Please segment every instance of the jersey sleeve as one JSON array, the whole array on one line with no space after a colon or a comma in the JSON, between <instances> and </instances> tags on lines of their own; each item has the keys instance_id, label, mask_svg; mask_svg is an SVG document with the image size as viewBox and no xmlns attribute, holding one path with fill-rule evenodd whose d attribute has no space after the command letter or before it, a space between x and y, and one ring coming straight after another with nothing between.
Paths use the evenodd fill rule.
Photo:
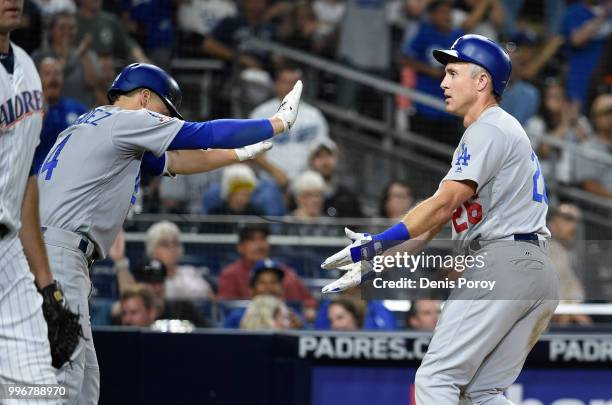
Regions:
<instances>
[{"instance_id":1,"label":"jersey sleeve","mask_svg":"<svg viewBox=\"0 0 612 405\"><path fill-rule=\"evenodd\" d=\"M502 132L492 125L482 123L478 123L470 127L466 132L454 154L451 168L443 180L470 180L477 183L477 191L479 190L497 174L502 166L506 153L506 138Z\"/></svg>"},{"instance_id":2,"label":"jersey sleeve","mask_svg":"<svg viewBox=\"0 0 612 405\"><path fill-rule=\"evenodd\" d=\"M156 176L166 176L174 178L176 176L169 172L168 167L168 160L167 153L162 154L160 157L157 157L150 152L145 152L141 161L141 172Z\"/></svg>"},{"instance_id":3,"label":"jersey sleeve","mask_svg":"<svg viewBox=\"0 0 612 405\"><path fill-rule=\"evenodd\" d=\"M116 148L126 153L149 151L158 157L162 156L176 135L183 125L184 121L153 112L146 109L138 110L124 110L119 113L112 129L112 139Z\"/></svg>"}]
</instances>

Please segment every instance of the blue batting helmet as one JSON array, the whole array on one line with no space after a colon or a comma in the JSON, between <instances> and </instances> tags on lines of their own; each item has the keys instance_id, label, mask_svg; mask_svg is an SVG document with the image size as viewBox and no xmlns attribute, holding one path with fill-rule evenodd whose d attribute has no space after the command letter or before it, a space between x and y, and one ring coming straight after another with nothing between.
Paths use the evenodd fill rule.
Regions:
<instances>
[{"instance_id":1,"label":"blue batting helmet","mask_svg":"<svg viewBox=\"0 0 612 405\"><path fill-rule=\"evenodd\" d=\"M481 35L469 34L460 37L455 41L450 50L434 50L433 53L434 58L444 65L454 62L470 62L479 65L488 71L492 78L494 93L501 97L510 77L512 69L512 64L509 56L505 50L497 43Z\"/></svg>"},{"instance_id":2,"label":"blue batting helmet","mask_svg":"<svg viewBox=\"0 0 612 405\"><path fill-rule=\"evenodd\" d=\"M145 88L151 90L162 99L174 117L183 118L178 111L181 103L182 94L178 84L166 71L154 65L142 63L133 63L124 68L118 75L112 84L107 93L110 102L112 103L117 95L125 93L140 88Z\"/></svg>"}]
</instances>

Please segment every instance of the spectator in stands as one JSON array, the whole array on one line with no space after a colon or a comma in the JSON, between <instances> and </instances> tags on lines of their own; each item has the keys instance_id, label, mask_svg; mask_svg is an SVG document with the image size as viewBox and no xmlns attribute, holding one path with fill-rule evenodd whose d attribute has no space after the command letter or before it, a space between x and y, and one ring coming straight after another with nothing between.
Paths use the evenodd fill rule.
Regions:
<instances>
[{"instance_id":1,"label":"spectator in stands","mask_svg":"<svg viewBox=\"0 0 612 405\"><path fill-rule=\"evenodd\" d=\"M89 108L95 105L107 104L108 102L102 80L102 73L99 69L99 62L95 53L89 49L91 42L87 37L77 42L76 33L76 24L74 15L66 12L61 12L53 16L49 29L49 41L39 50L32 55L34 62L38 62L49 55L57 59L63 67L65 84L62 95L76 100Z\"/></svg>"},{"instance_id":2,"label":"spectator in stands","mask_svg":"<svg viewBox=\"0 0 612 405\"><path fill-rule=\"evenodd\" d=\"M428 299L420 299L413 302L408 313L408 317L407 321L408 325L411 329L430 332L434 330L441 312L441 301Z\"/></svg>"},{"instance_id":3,"label":"spectator in stands","mask_svg":"<svg viewBox=\"0 0 612 405\"><path fill-rule=\"evenodd\" d=\"M73 0L33 0L37 4L41 11L42 15L44 21L48 21L51 17L57 13L62 12L68 12L73 14L77 12L77 8Z\"/></svg>"},{"instance_id":4,"label":"spectator in stands","mask_svg":"<svg viewBox=\"0 0 612 405\"><path fill-rule=\"evenodd\" d=\"M393 50L400 49L402 44L411 41L418 31L420 24L429 4L429 0L392 0L388 6L388 22L391 28L392 36Z\"/></svg>"},{"instance_id":5,"label":"spectator in stands","mask_svg":"<svg viewBox=\"0 0 612 405\"><path fill-rule=\"evenodd\" d=\"M544 26L547 36L554 36L559 34L563 18L565 13L565 9L567 0L544 0L544 18L545 16ZM516 33L517 29L517 24L520 12L523 7L525 0L500 0L504 11L504 23L502 32L505 37L510 37Z\"/></svg>"},{"instance_id":6,"label":"spectator in stands","mask_svg":"<svg viewBox=\"0 0 612 405\"><path fill-rule=\"evenodd\" d=\"M284 272L280 263L268 258L256 262L250 273L250 286L253 292L253 298L264 295L273 296L280 299L284 302L283 294L284 295L282 283L284 276ZM246 308L237 308L228 315L224 323L224 327L235 328L239 327L240 321L244 315ZM291 328L296 329L301 329L303 325L297 314L290 308L289 310L291 322Z\"/></svg>"},{"instance_id":7,"label":"spectator in stands","mask_svg":"<svg viewBox=\"0 0 612 405\"><path fill-rule=\"evenodd\" d=\"M123 24L118 17L101 9L101 0L78 0L77 28L77 41L86 41L90 43L92 50L99 56L106 89L115 77L115 63L122 61L126 62L131 61L144 63L149 61L140 47L128 34Z\"/></svg>"},{"instance_id":8,"label":"spectator in stands","mask_svg":"<svg viewBox=\"0 0 612 405\"><path fill-rule=\"evenodd\" d=\"M348 295L339 295L341 296L334 297L329 304L327 311L327 315L330 323L330 329L338 331L355 331L363 328L365 308L362 302Z\"/></svg>"},{"instance_id":9,"label":"spectator in stands","mask_svg":"<svg viewBox=\"0 0 612 405\"><path fill-rule=\"evenodd\" d=\"M567 77L567 85L568 95L571 101L577 103L582 111L587 110L586 99L590 79L602 56L606 39L612 32L612 4L608 1L599 6L597 0L582 0L568 7L563 19L562 32L568 42L569 66Z\"/></svg>"},{"instance_id":10,"label":"spectator in stands","mask_svg":"<svg viewBox=\"0 0 612 405\"><path fill-rule=\"evenodd\" d=\"M410 186L405 181L395 180L388 183L383 190L379 204L379 214L381 218L397 219L403 217L410 209L413 206L414 200Z\"/></svg>"},{"instance_id":11,"label":"spectator in stands","mask_svg":"<svg viewBox=\"0 0 612 405\"><path fill-rule=\"evenodd\" d=\"M287 46L309 52L315 51L315 43L317 23L312 4L306 1L301 1L293 5L293 6L288 16L283 21L279 29L279 40Z\"/></svg>"},{"instance_id":12,"label":"spectator in stands","mask_svg":"<svg viewBox=\"0 0 612 405\"><path fill-rule=\"evenodd\" d=\"M391 59L391 42L390 31L387 21L387 2L383 0L372 0L368 1L356 0L346 0L346 10L340 25L338 52L338 59L350 67L376 75L383 76L389 75ZM378 102L370 97L367 103L360 103L359 93L362 87L351 80L341 79L338 84L337 101L342 107L354 109L358 106L360 111L366 111L370 114L377 111Z\"/></svg>"},{"instance_id":13,"label":"spectator in stands","mask_svg":"<svg viewBox=\"0 0 612 405\"><path fill-rule=\"evenodd\" d=\"M150 327L156 320L158 313L154 295L147 287L136 284L124 292L121 296L120 302L121 320L121 325L127 326Z\"/></svg>"},{"instance_id":14,"label":"spectator in stands","mask_svg":"<svg viewBox=\"0 0 612 405\"><path fill-rule=\"evenodd\" d=\"M444 96L440 84L444 70L442 65L433 58L431 49L449 49L457 38L465 33L460 29L453 29L451 15L452 6L450 2L445 0L435 0L429 5L428 12L429 20L422 22L417 33L413 39L403 45L402 50L404 57L403 63L413 69L417 73L416 90L434 96L442 101ZM440 141L455 146L459 137L459 123L458 119L440 109L416 103L416 113L411 120L411 129L415 132L433 137Z\"/></svg>"},{"instance_id":15,"label":"spectator in stands","mask_svg":"<svg viewBox=\"0 0 612 405\"><path fill-rule=\"evenodd\" d=\"M267 227L251 225L247 225L239 230L239 241L237 247L240 259L223 268L219 277L219 288L218 299L248 299L253 295L250 286L250 272L256 262L270 256L270 245L268 239L269 232ZM284 271L283 284L284 299L288 301L300 301L303 306L303 315L308 322L314 319L315 313L316 301L294 270L281 263L280 265Z\"/></svg>"},{"instance_id":16,"label":"spectator in stands","mask_svg":"<svg viewBox=\"0 0 612 405\"><path fill-rule=\"evenodd\" d=\"M20 28L11 32L11 41L24 49L28 54L32 54L35 50L41 48L44 29L44 23L41 9L35 1L31 0L26 0L23 2L22 23Z\"/></svg>"},{"instance_id":17,"label":"spectator in stands","mask_svg":"<svg viewBox=\"0 0 612 405\"><path fill-rule=\"evenodd\" d=\"M251 196L257 185L257 179L252 169L246 164L234 164L223 169L221 184L221 191L222 203L210 209L208 213L212 215L263 215L263 209L251 202Z\"/></svg>"},{"instance_id":18,"label":"spectator in stands","mask_svg":"<svg viewBox=\"0 0 612 405\"><path fill-rule=\"evenodd\" d=\"M593 100L600 94L612 93L612 58L608 57L602 57L599 64L591 78L591 82L589 87L588 100L588 105L592 105ZM612 35L607 39L603 55L612 55Z\"/></svg>"},{"instance_id":19,"label":"spectator in stands","mask_svg":"<svg viewBox=\"0 0 612 405\"><path fill-rule=\"evenodd\" d=\"M325 190L325 182L319 173L311 170L308 170L301 174L292 184L293 193L297 208L292 212L292 216L299 219L308 219L323 217L323 202L324 204L323 194Z\"/></svg>"},{"instance_id":20,"label":"spectator in stands","mask_svg":"<svg viewBox=\"0 0 612 405\"><path fill-rule=\"evenodd\" d=\"M575 169L574 152L567 149L556 148L546 143L543 138L546 135L571 142L578 143L585 141L590 135L591 129L587 118L579 114L576 105L570 103L566 96L564 86L557 80L548 78L543 91L543 101L538 115L529 119L525 127L526 131L532 142L533 148L537 151L543 174L545 179L550 180L554 177L558 181L565 183L570 183ZM555 168L555 173L550 172Z\"/></svg>"},{"instance_id":21,"label":"spectator in stands","mask_svg":"<svg viewBox=\"0 0 612 405\"><path fill-rule=\"evenodd\" d=\"M269 22L267 14L268 0L240 0L239 5L239 13L235 16L229 16L221 20L204 40L202 44L203 53L216 58L228 61L233 61L235 57L235 50L241 48L240 64L248 68L263 68L270 67L269 55L265 52L255 49L242 49L241 43L250 37L272 40L276 37L276 28Z\"/></svg>"},{"instance_id":22,"label":"spectator in stands","mask_svg":"<svg viewBox=\"0 0 612 405\"><path fill-rule=\"evenodd\" d=\"M80 103L67 97L62 97L62 93L64 80L62 68L58 60L52 57L45 57L38 64L38 69L42 84L44 101L46 109L43 125L40 137L40 143L41 147L37 148L34 160L35 167L41 167L42 163L46 157L41 151L48 151L55 142L59 133L61 132L74 122L79 116L87 111L86 107Z\"/></svg>"},{"instance_id":23,"label":"spectator in stands","mask_svg":"<svg viewBox=\"0 0 612 405\"><path fill-rule=\"evenodd\" d=\"M275 146L266 153L266 158L273 164L279 167L286 175L289 180L293 180L308 167L308 154L311 146L323 139L328 139L328 123L319 109L306 102L302 101L300 105L299 118L291 129L291 134L287 133L275 136L273 140ZM293 87L296 82L302 78L302 72L294 65L287 64L277 70L275 80L275 92L276 96L255 108L250 115L250 118L258 118L267 117L275 113L284 94Z\"/></svg>"},{"instance_id":24,"label":"spectator in stands","mask_svg":"<svg viewBox=\"0 0 612 405\"><path fill-rule=\"evenodd\" d=\"M291 318L289 309L283 301L277 297L269 295L260 295L253 298L246 310L240 324L241 329L252 330L272 329L279 330L291 328Z\"/></svg>"},{"instance_id":25,"label":"spectator in stands","mask_svg":"<svg viewBox=\"0 0 612 405\"><path fill-rule=\"evenodd\" d=\"M511 77L500 104L502 108L512 115L523 125L537 113L540 103L540 93L533 83L540 72L547 64L563 43L563 38L559 36L552 37L538 48L536 36L528 32L519 32L512 38L510 55L513 67Z\"/></svg>"},{"instance_id":26,"label":"spectator in stands","mask_svg":"<svg viewBox=\"0 0 612 405\"><path fill-rule=\"evenodd\" d=\"M553 212L548 225L551 232L552 238L550 242L550 256L555 268L559 271L560 281L560 298L561 302L582 302L585 298L585 289L580 280L575 273L574 266L576 261L571 252L572 244L576 241L577 225L580 220L580 210L574 204L560 204ZM589 316L581 314L576 314L572 315L558 315L553 318L553 322L559 324L564 324L575 323L583 325L591 324L592 322Z\"/></svg>"},{"instance_id":27,"label":"spectator in stands","mask_svg":"<svg viewBox=\"0 0 612 405\"><path fill-rule=\"evenodd\" d=\"M354 192L342 184L337 173L338 152L338 148L335 142L330 139L324 138L315 143L311 149L309 160L310 164L310 168L321 175L325 182L323 210L324 214L330 217L346 217L357 218L363 216L359 201Z\"/></svg>"},{"instance_id":28,"label":"spectator in stands","mask_svg":"<svg viewBox=\"0 0 612 405\"><path fill-rule=\"evenodd\" d=\"M606 153L609 158L612 154L612 94L604 94L594 100L591 110L591 119L594 126L594 136L584 143L585 148L594 151ZM603 197L612 198L612 172L609 163L604 162L588 157L579 154L576 166L576 178L585 190L599 196Z\"/></svg>"},{"instance_id":29,"label":"spectator in stands","mask_svg":"<svg viewBox=\"0 0 612 405\"><path fill-rule=\"evenodd\" d=\"M150 59L157 65L169 71L171 67L172 48L174 44L174 37L173 6L171 0L124 0L123 3L122 19L128 28L130 35L138 41Z\"/></svg>"},{"instance_id":30,"label":"spectator in stands","mask_svg":"<svg viewBox=\"0 0 612 405\"><path fill-rule=\"evenodd\" d=\"M464 9L457 8L453 9L452 14L453 26L461 29L466 32L485 36L496 41L498 40L498 32L504 20L504 11L500 0L463 0Z\"/></svg>"},{"instance_id":31,"label":"spectator in stands","mask_svg":"<svg viewBox=\"0 0 612 405\"><path fill-rule=\"evenodd\" d=\"M353 288L346 291L331 300L327 299L321 301L318 314L314 325L315 329L326 330L332 329L332 313L340 324L344 324L348 319L344 315L345 311L352 312L356 312L346 308L349 306L356 307L357 312L361 313L361 320L357 325L365 330L396 330L396 322L394 314L384 306L383 302L379 300L372 300L365 302L360 299L360 288ZM349 304L344 309L340 308L330 308L335 302L348 302Z\"/></svg>"},{"instance_id":32,"label":"spectator in stands","mask_svg":"<svg viewBox=\"0 0 612 405\"><path fill-rule=\"evenodd\" d=\"M261 211L261 215L276 216L282 216L286 213L283 191L287 188L288 180L282 170L267 160L263 154L257 157L250 162L251 167L258 170L256 178L256 185L251 195L249 202L251 205ZM210 183L208 187L203 193L201 197L201 212L208 214L214 209L224 203L222 195L223 187L223 175L220 180ZM162 188L162 195L166 196L167 191ZM161 184L165 188L166 183ZM167 201L165 197L163 201Z\"/></svg>"},{"instance_id":33,"label":"spectator in stands","mask_svg":"<svg viewBox=\"0 0 612 405\"><path fill-rule=\"evenodd\" d=\"M187 0L180 2L177 15L179 32L179 42L178 40L179 53L186 56L197 56L201 55L200 47L204 40L221 20L227 17L236 17L238 10L235 1L225 0Z\"/></svg>"},{"instance_id":34,"label":"spectator in stands","mask_svg":"<svg viewBox=\"0 0 612 405\"><path fill-rule=\"evenodd\" d=\"M203 277L202 272L190 265L179 265L183 254L183 247L180 239L181 235L178 226L171 222L167 221L162 221L154 224L147 230L145 242L146 252L149 258L158 260L163 263L167 271L167 275L165 279L165 298L171 300L198 299L210 299L214 298L214 293L212 288L208 281Z\"/></svg>"},{"instance_id":35,"label":"spectator in stands","mask_svg":"<svg viewBox=\"0 0 612 405\"><path fill-rule=\"evenodd\" d=\"M316 25L314 43L314 47L317 53L330 56L334 55L337 43L337 38L338 30L346 9L345 3L341 0L315 0L312 4L313 11L316 21Z\"/></svg>"},{"instance_id":36,"label":"spectator in stands","mask_svg":"<svg viewBox=\"0 0 612 405\"><path fill-rule=\"evenodd\" d=\"M146 285L152 292L156 299L159 314L158 319L174 319L187 320L191 322L196 326L202 327L207 326L207 322L202 315L197 310L195 306L191 301L183 300L171 300L166 297L165 283L167 271L163 263L159 260L151 259L142 263L133 273L134 278L136 282Z\"/></svg>"}]
</instances>

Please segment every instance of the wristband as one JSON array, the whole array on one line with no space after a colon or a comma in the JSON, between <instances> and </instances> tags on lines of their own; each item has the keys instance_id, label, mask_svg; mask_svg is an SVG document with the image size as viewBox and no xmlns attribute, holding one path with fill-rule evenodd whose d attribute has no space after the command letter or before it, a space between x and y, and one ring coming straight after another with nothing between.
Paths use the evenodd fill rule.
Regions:
<instances>
[{"instance_id":1,"label":"wristband","mask_svg":"<svg viewBox=\"0 0 612 405\"><path fill-rule=\"evenodd\" d=\"M371 240L364 244L354 247L350 249L351 257L352 261L356 263L365 260L370 260L374 257L380 255L385 251L392 247L410 239L410 234L406 226L403 222L401 222L391 227L379 234L373 235Z\"/></svg>"}]
</instances>

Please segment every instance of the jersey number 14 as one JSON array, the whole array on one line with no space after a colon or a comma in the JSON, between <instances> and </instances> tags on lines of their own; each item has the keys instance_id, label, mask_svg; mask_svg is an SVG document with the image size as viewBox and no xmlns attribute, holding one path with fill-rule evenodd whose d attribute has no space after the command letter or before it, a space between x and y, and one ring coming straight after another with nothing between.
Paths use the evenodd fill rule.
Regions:
<instances>
[{"instance_id":1,"label":"jersey number 14","mask_svg":"<svg viewBox=\"0 0 612 405\"><path fill-rule=\"evenodd\" d=\"M58 159L61 152L70 138L71 134L68 134L61 143L58 144L52 152L50 152L46 160L42 166L39 174L41 175L46 172L45 180L50 180L52 176L54 170L58 163Z\"/></svg>"}]
</instances>

